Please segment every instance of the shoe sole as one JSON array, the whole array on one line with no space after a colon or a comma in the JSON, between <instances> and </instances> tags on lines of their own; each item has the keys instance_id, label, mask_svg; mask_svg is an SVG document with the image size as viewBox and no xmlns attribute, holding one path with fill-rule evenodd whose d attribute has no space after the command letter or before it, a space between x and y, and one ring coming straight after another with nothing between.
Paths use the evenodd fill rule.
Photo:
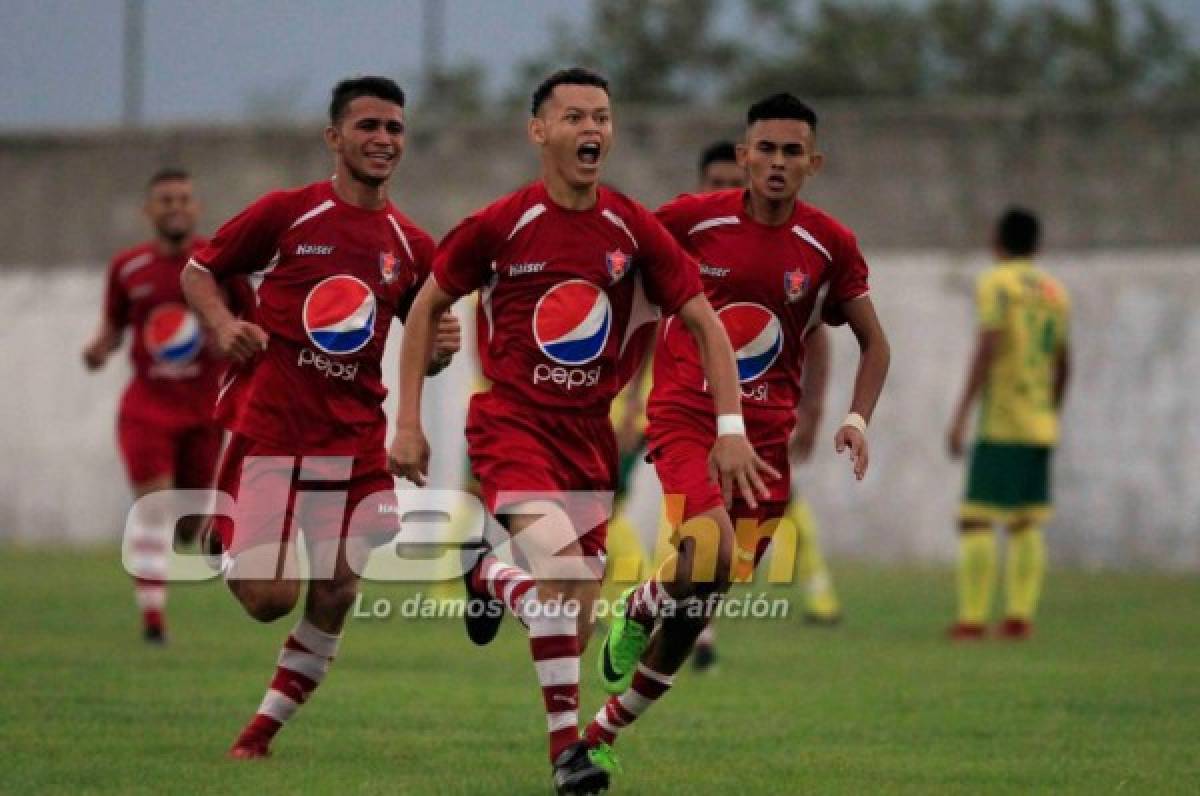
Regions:
<instances>
[{"instance_id":1,"label":"shoe sole","mask_svg":"<svg viewBox=\"0 0 1200 796\"><path fill-rule=\"evenodd\" d=\"M463 617L468 637L476 646L485 646L491 643L497 635L503 619L504 609L503 602L488 595L477 592L472 586L471 581L474 574L486 552L486 548L463 548L463 555L470 555L479 550L483 551L463 576L463 580L467 597ZM478 616L471 616L471 606L476 603L483 604Z\"/></svg>"}]
</instances>

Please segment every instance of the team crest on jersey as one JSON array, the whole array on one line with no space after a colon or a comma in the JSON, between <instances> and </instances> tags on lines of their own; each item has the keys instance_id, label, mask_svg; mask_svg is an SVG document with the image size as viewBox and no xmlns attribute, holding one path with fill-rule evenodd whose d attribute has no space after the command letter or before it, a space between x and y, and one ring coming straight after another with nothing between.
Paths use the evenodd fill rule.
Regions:
<instances>
[{"instance_id":1,"label":"team crest on jersey","mask_svg":"<svg viewBox=\"0 0 1200 796\"><path fill-rule=\"evenodd\" d=\"M796 302L802 298L807 290L809 282L808 274L801 268L797 268L795 271L784 271L784 287L786 300L790 303Z\"/></svg>"},{"instance_id":2,"label":"team crest on jersey","mask_svg":"<svg viewBox=\"0 0 1200 796\"><path fill-rule=\"evenodd\" d=\"M396 279L399 271L397 257L391 252L381 252L379 256L379 263L381 276L383 284L392 284Z\"/></svg>"},{"instance_id":3,"label":"team crest on jersey","mask_svg":"<svg viewBox=\"0 0 1200 796\"><path fill-rule=\"evenodd\" d=\"M614 284L622 278L628 270L630 257L619 249L615 251L606 253L606 262L607 268L610 278L610 284Z\"/></svg>"}]
</instances>

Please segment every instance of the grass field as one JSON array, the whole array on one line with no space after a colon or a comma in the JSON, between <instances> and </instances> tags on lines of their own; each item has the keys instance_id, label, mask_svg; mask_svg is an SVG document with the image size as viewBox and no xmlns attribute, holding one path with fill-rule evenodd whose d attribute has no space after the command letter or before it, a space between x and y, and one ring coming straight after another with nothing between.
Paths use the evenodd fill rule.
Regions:
<instances>
[{"instance_id":1,"label":"grass field","mask_svg":"<svg viewBox=\"0 0 1200 796\"><path fill-rule=\"evenodd\" d=\"M1051 572L1037 637L1028 643L947 644L938 635L951 614L953 578L948 570L896 571L847 566L836 570L849 621L835 631L807 628L796 620L732 621L722 626L722 666L713 676L681 676L673 692L619 742L625 772L613 791L632 794L960 793L1200 793L1200 582L1196 578ZM0 750L0 792L106 792L513 794L550 792L540 701L523 637L510 619L494 647L479 651L466 643L458 620L353 619L330 678L279 737L268 762L236 763L223 758L227 745L257 705L291 620L264 627L245 618L219 582L175 588L170 602L171 645L160 650L139 641L130 590L112 553L40 553L3 548L0 587ZM584 715L594 712L602 696L589 657L585 663ZM367 599L403 599L413 588L367 585Z\"/></svg>"}]
</instances>

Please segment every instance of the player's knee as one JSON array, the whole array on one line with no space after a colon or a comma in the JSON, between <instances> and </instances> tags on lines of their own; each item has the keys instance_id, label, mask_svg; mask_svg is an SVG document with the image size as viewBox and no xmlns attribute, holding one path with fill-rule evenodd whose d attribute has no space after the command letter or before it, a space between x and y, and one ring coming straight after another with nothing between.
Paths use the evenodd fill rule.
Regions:
<instances>
[{"instance_id":1,"label":"player's knee","mask_svg":"<svg viewBox=\"0 0 1200 796\"><path fill-rule=\"evenodd\" d=\"M235 589L235 594L248 615L260 622L269 623L277 620L291 613L298 601L299 591L298 585L290 582L272 583L270 587L252 587Z\"/></svg>"}]
</instances>

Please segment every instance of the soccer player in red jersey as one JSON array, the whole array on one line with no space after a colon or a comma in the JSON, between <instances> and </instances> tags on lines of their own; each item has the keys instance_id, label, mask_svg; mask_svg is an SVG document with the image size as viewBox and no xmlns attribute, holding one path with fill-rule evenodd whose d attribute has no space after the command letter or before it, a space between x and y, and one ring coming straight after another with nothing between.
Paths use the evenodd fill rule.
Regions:
<instances>
[{"instance_id":1,"label":"soccer player in red jersey","mask_svg":"<svg viewBox=\"0 0 1200 796\"><path fill-rule=\"evenodd\" d=\"M491 389L472 398L466 428L470 460L490 512L506 525L527 568L505 563L491 552L478 557L467 576L469 636L480 645L493 639L502 613L491 610L500 600L528 627L532 653L546 713L554 783L559 793L591 793L608 786L609 770L581 741L578 728L579 658L592 627L592 606L600 590L606 525L616 478L617 452L609 412L612 399L638 364L630 349L637 328L656 317L655 307L691 333L727 433L712 436L711 459L723 485L741 488L752 503L755 489L766 492L763 476L778 476L755 455L743 434L732 348L702 291L696 264L644 207L599 183L601 167L612 143L613 127L607 81L596 73L576 67L550 75L534 92L528 133L541 155L541 179L502 198L463 221L439 244L432 277L415 300L402 347L398 425L391 453L394 472L423 485L430 452L420 424L421 389L436 317L462 296L480 289L479 352ZM733 542L732 531L720 541L721 565L728 571Z\"/></svg>"},{"instance_id":2,"label":"soccer player in red jersey","mask_svg":"<svg viewBox=\"0 0 1200 796\"><path fill-rule=\"evenodd\" d=\"M266 697L229 752L235 758L266 757L272 737L323 680L336 653L346 615L356 597L360 573L371 547L389 541L398 530L395 486L387 467L381 359L392 318L405 319L411 300L429 273L435 242L390 203L387 187L405 147L404 94L392 80L381 77L358 77L334 87L325 141L335 160L334 178L297 189L267 194L225 224L208 245L196 252L183 277L185 295L215 336L221 350L239 362L218 399L217 413L231 432L218 472L218 488L236 500L232 513L214 520L224 552L222 568L230 589L251 616L266 623L290 613L300 595L295 533L302 528L311 569L303 616L286 640ZM257 298L253 322L232 317L220 299L219 281L249 273ZM444 365L459 343L458 323L449 314L440 316L434 368Z\"/></svg>"},{"instance_id":3,"label":"soccer player in red jersey","mask_svg":"<svg viewBox=\"0 0 1200 796\"><path fill-rule=\"evenodd\" d=\"M654 382L648 404L648 447L668 500L682 501L674 519L684 522L713 511L737 522L738 547L762 555L777 521L784 516L790 495L789 444L802 392L805 351L810 334L822 323L850 325L862 350L849 413L835 435L836 451L850 450L855 477L862 480L868 468L867 425L884 384L891 352L868 293L868 270L852 232L828 214L796 198L806 178L815 174L823 161L815 141L817 118L811 108L789 94L775 94L749 107L744 142L738 146L738 161L748 174L748 189L682 196L658 210L658 218L700 263L705 291L725 327L736 352L742 406L750 442L783 477L770 483L768 496L756 506L722 489L703 465L703 453L713 444L714 406L694 343L672 319L661 326L656 350ZM601 674L612 696L585 730L590 745L608 744L666 691L706 620L663 609L673 596L657 576L631 591L624 616L615 617L603 650ZM662 614L658 634L649 635Z\"/></svg>"},{"instance_id":4,"label":"soccer player in red jersey","mask_svg":"<svg viewBox=\"0 0 1200 796\"><path fill-rule=\"evenodd\" d=\"M225 366L206 337L196 316L187 308L180 286L180 274L194 250L205 243L195 235L198 207L189 173L170 167L154 174L148 182L144 211L156 233L154 239L117 254L109 265L102 317L96 333L83 349L83 360L90 370L100 369L121 344L125 327L132 329L130 353L133 374L121 398L116 426L119 448L135 498L174 487L204 489L211 487L221 443L221 429L212 421L212 407L221 373ZM143 531L131 541L137 601L142 613L144 638L149 642L164 643L167 560L171 540L147 531L162 525L147 516ZM199 528L198 518L187 517L178 524L181 541L191 541Z\"/></svg>"}]
</instances>

